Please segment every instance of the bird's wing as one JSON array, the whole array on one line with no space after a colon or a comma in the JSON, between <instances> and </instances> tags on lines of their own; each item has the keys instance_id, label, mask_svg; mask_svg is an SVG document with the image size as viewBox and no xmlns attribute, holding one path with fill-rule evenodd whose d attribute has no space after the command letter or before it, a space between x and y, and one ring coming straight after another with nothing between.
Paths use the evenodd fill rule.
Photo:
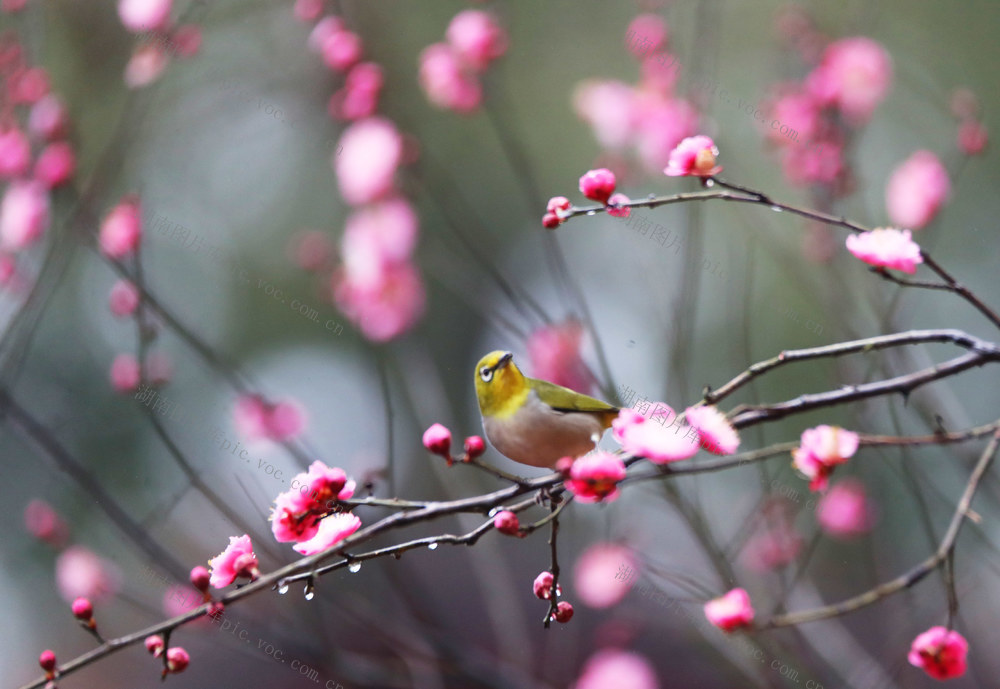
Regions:
<instances>
[{"instance_id":1,"label":"bird's wing","mask_svg":"<svg viewBox=\"0 0 1000 689\"><path fill-rule=\"evenodd\" d=\"M600 400L582 394L565 387L557 385L547 381L531 378L527 378L529 385L538 395L541 400L557 411L565 412L572 411L596 413L600 412L617 413L619 408Z\"/></svg>"}]
</instances>

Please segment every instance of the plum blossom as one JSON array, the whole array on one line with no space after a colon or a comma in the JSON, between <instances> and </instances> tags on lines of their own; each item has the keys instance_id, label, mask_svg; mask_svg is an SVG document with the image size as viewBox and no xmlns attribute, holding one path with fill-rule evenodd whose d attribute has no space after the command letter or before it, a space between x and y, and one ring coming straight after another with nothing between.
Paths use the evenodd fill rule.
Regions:
<instances>
[{"instance_id":1,"label":"plum blossom","mask_svg":"<svg viewBox=\"0 0 1000 689\"><path fill-rule=\"evenodd\" d=\"M828 477L836 466L847 461L857 450L859 439L857 434L835 426L822 425L802 432L800 447L792 451L793 467L810 480L810 491L824 490L828 483Z\"/></svg>"},{"instance_id":2,"label":"plum blossom","mask_svg":"<svg viewBox=\"0 0 1000 689\"><path fill-rule=\"evenodd\" d=\"M137 46L125 67L123 78L125 84L130 88L141 88L154 82L163 74L170 62L170 53L161 43L145 43Z\"/></svg>"},{"instance_id":3,"label":"plum blossom","mask_svg":"<svg viewBox=\"0 0 1000 689\"><path fill-rule=\"evenodd\" d=\"M581 177L579 181L579 189L584 196L589 199L603 204L607 203L611 195L615 192L616 180L614 173L605 168L591 169Z\"/></svg>"},{"instance_id":4,"label":"plum blossom","mask_svg":"<svg viewBox=\"0 0 1000 689\"><path fill-rule=\"evenodd\" d=\"M506 51L508 42L506 33L491 13L485 11L468 9L460 12L452 18L446 31L446 38L461 60L475 71L482 71L494 60L502 56Z\"/></svg>"},{"instance_id":5,"label":"plum blossom","mask_svg":"<svg viewBox=\"0 0 1000 689\"><path fill-rule=\"evenodd\" d=\"M31 148L29 140L21 129L13 127L0 132L0 177L7 178L13 178L23 175L29 167L31 162Z\"/></svg>"},{"instance_id":6,"label":"plum blossom","mask_svg":"<svg viewBox=\"0 0 1000 689\"><path fill-rule=\"evenodd\" d=\"M616 499L620 492L616 485L626 477L625 464L619 456L603 451L596 451L579 458L574 462L570 471L570 478L565 481L566 488L575 495L577 500L584 503L599 502L610 502Z\"/></svg>"},{"instance_id":7,"label":"plum blossom","mask_svg":"<svg viewBox=\"0 0 1000 689\"><path fill-rule=\"evenodd\" d=\"M572 685L572 689L608 689L617 688L640 689L659 689L660 685L652 664L641 655L616 649L609 648L597 651L586 662L576 683Z\"/></svg>"},{"instance_id":8,"label":"plum blossom","mask_svg":"<svg viewBox=\"0 0 1000 689\"><path fill-rule=\"evenodd\" d=\"M422 441L425 448L432 453L448 457L450 457L450 449L452 438L450 430L439 423L434 423L425 431L422 437Z\"/></svg>"},{"instance_id":9,"label":"plum blossom","mask_svg":"<svg viewBox=\"0 0 1000 689\"><path fill-rule=\"evenodd\" d=\"M721 597L711 600L704 605L704 612L709 622L726 632L752 625L754 618L754 610L751 604L750 598L744 588L734 588Z\"/></svg>"},{"instance_id":10,"label":"plum blossom","mask_svg":"<svg viewBox=\"0 0 1000 689\"><path fill-rule=\"evenodd\" d=\"M118 317L125 317L131 315L137 309L140 299L140 294L138 288L131 282L124 279L120 279L114 283L109 294L109 307L112 313Z\"/></svg>"},{"instance_id":11,"label":"plum blossom","mask_svg":"<svg viewBox=\"0 0 1000 689\"><path fill-rule=\"evenodd\" d=\"M874 520L873 509L867 496L863 483L855 479L846 479L835 485L821 497L816 507L816 516L818 522L825 532L835 537L847 539L855 537L868 531L871 527Z\"/></svg>"},{"instance_id":12,"label":"plum blossom","mask_svg":"<svg viewBox=\"0 0 1000 689\"><path fill-rule=\"evenodd\" d=\"M950 194L950 183L946 169L935 154L926 150L921 150L914 153L896 168L891 175L886 188L886 203L888 214L892 224L916 230L924 227L932 221Z\"/></svg>"},{"instance_id":13,"label":"plum blossom","mask_svg":"<svg viewBox=\"0 0 1000 689\"><path fill-rule=\"evenodd\" d=\"M699 434L704 448L710 452L720 455L727 455L735 453L740 443L739 435L721 412L715 406L697 406L688 408L685 412L685 419Z\"/></svg>"},{"instance_id":14,"label":"plum blossom","mask_svg":"<svg viewBox=\"0 0 1000 689\"><path fill-rule=\"evenodd\" d=\"M546 600L552 598L552 586L554 582L554 577L552 573L548 571L543 571L537 576L533 582L533 592L539 599ZM556 595L561 595L561 586L557 586Z\"/></svg>"},{"instance_id":15,"label":"plum blossom","mask_svg":"<svg viewBox=\"0 0 1000 689\"><path fill-rule=\"evenodd\" d=\"M638 563L631 549L625 546L608 542L599 542L590 546L581 554L574 567L574 587L578 596L587 605L593 608L606 608L614 605L621 601L632 587L631 578L619 576L621 570L632 572L638 569Z\"/></svg>"},{"instance_id":16,"label":"plum blossom","mask_svg":"<svg viewBox=\"0 0 1000 689\"><path fill-rule=\"evenodd\" d=\"M19 251L29 246L40 238L49 223L49 197L43 185L36 181L24 180L14 180L8 186L0 203L0 249L11 251Z\"/></svg>"},{"instance_id":17,"label":"plum blossom","mask_svg":"<svg viewBox=\"0 0 1000 689\"><path fill-rule=\"evenodd\" d=\"M34 177L49 189L67 184L75 172L76 161L75 154L70 144L64 141L58 141L50 144L43 149L37 159L34 171Z\"/></svg>"},{"instance_id":18,"label":"plum blossom","mask_svg":"<svg viewBox=\"0 0 1000 689\"><path fill-rule=\"evenodd\" d=\"M635 130L637 121L634 103L635 93L633 87L619 81L605 80L587 80L576 86L573 97L573 107L577 116L591 127L598 142L603 148L611 150L622 149L628 145Z\"/></svg>"},{"instance_id":19,"label":"plum blossom","mask_svg":"<svg viewBox=\"0 0 1000 689\"><path fill-rule=\"evenodd\" d=\"M911 239L911 231L888 228L878 228L873 231L849 235L846 239L846 247L855 257L873 266L896 269L912 275L916 272L916 266L923 262L919 245Z\"/></svg>"},{"instance_id":20,"label":"plum blossom","mask_svg":"<svg viewBox=\"0 0 1000 689\"><path fill-rule=\"evenodd\" d=\"M671 153L668 165L664 170L664 174L671 176L690 176L709 177L721 173L722 167L716 165L716 158L719 152L713 140L709 136L699 135L683 139Z\"/></svg>"},{"instance_id":21,"label":"plum blossom","mask_svg":"<svg viewBox=\"0 0 1000 689\"><path fill-rule=\"evenodd\" d=\"M570 320L563 323L539 327L528 337L527 350L533 376L587 394L593 386L594 378L581 356L580 349L583 332L582 326L578 321Z\"/></svg>"},{"instance_id":22,"label":"plum blossom","mask_svg":"<svg viewBox=\"0 0 1000 689\"><path fill-rule=\"evenodd\" d=\"M138 388L140 381L141 374L139 362L133 355L126 353L121 353L116 356L112 362L110 373L110 380L113 388L120 393L126 393L131 392Z\"/></svg>"},{"instance_id":23,"label":"plum blossom","mask_svg":"<svg viewBox=\"0 0 1000 689\"><path fill-rule=\"evenodd\" d=\"M209 562L211 577L210 583L214 588L221 589L231 585L237 578L244 577L253 580L259 576L258 561L254 553L250 537L245 534L239 537L230 537L230 542L225 550Z\"/></svg>"},{"instance_id":24,"label":"plum blossom","mask_svg":"<svg viewBox=\"0 0 1000 689\"><path fill-rule=\"evenodd\" d=\"M403 159L403 140L395 125L389 120L379 115L355 122L348 127L340 138L340 154L335 157L333 164L341 194L346 202L352 205L361 205L375 201L386 196L393 190L395 173Z\"/></svg>"},{"instance_id":25,"label":"plum blossom","mask_svg":"<svg viewBox=\"0 0 1000 689\"><path fill-rule=\"evenodd\" d=\"M474 113L482 103L482 89L478 77L464 65L457 52L452 46L446 43L436 43L429 46L422 51L419 58L419 82L429 101L438 108L447 109L462 114Z\"/></svg>"},{"instance_id":26,"label":"plum blossom","mask_svg":"<svg viewBox=\"0 0 1000 689\"><path fill-rule=\"evenodd\" d=\"M911 665L921 668L932 678L942 680L960 677L964 675L967 669L968 642L959 632L940 626L934 626L917 636L912 643L908 658Z\"/></svg>"},{"instance_id":27,"label":"plum blossom","mask_svg":"<svg viewBox=\"0 0 1000 689\"><path fill-rule=\"evenodd\" d=\"M65 601L70 602L81 597L87 598L93 601L101 601L115 594L120 586L120 574L113 564L103 559L90 550L82 546L75 545L69 547L58 556L55 566L55 574L57 586L61 595Z\"/></svg>"},{"instance_id":28,"label":"plum blossom","mask_svg":"<svg viewBox=\"0 0 1000 689\"><path fill-rule=\"evenodd\" d=\"M118 0L118 14L123 24L130 32L137 33L159 30L165 28L168 23L172 5L172 0Z\"/></svg>"},{"instance_id":29,"label":"plum blossom","mask_svg":"<svg viewBox=\"0 0 1000 689\"><path fill-rule=\"evenodd\" d=\"M32 499L24 509L24 524L29 533L39 540L58 547L65 541L68 529L64 521L50 504L40 499Z\"/></svg>"},{"instance_id":30,"label":"plum blossom","mask_svg":"<svg viewBox=\"0 0 1000 689\"><path fill-rule=\"evenodd\" d=\"M345 539L359 529L361 525L361 519L352 513L340 513L326 516L319 523L317 531L311 539L297 543L293 549L303 555L311 555L320 552Z\"/></svg>"},{"instance_id":31,"label":"plum blossom","mask_svg":"<svg viewBox=\"0 0 1000 689\"><path fill-rule=\"evenodd\" d=\"M240 433L251 440L266 438L278 442L284 441L299 435L305 428L305 414L298 404L290 400L283 400L272 404L267 402L258 396L246 395L238 399L234 409L234 423Z\"/></svg>"},{"instance_id":32,"label":"plum blossom","mask_svg":"<svg viewBox=\"0 0 1000 689\"><path fill-rule=\"evenodd\" d=\"M638 15L631 20L626 31L626 47L636 57L641 59L648 55L661 52L666 46L668 38L668 28L666 23L658 14L644 13Z\"/></svg>"},{"instance_id":33,"label":"plum blossom","mask_svg":"<svg viewBox=\"0 0 1000 689\"><path fill-rule=\"evenodd\" d=\"M631 213L631 207L627 206L631 201L628 196L622 193L614 193L608 200L608 207L607 211L608 215L613 217L628 218Z\"/></svg>"},{"instance_id":34,"label":"plum blossom","mask_svg":"<svg viewBox=\"0 0 1000 689\"><path fill-rule=\"evenodd\" d=\"M136 196L128 196L111 209L102 221L99 236L99 244L102 252L110 258L121 259L133 253L139 246L142 230L141 204Z\"/></svg>"},{"instance_id":35,"label":"plum blossom","mask_svg":"<svg viewBox=\"0 0 1000 689\"><path fill-rule=\"evenodd\" d=\"M278 542L306 542L316 537L320 527L320 519L332 510L337 500L345 500L353 496L356 485L355 481L349 480L342 469L329 467L317 459L306 472L297 474L291 481L291 489L278 495L270 517L272 532Z\"/></svg>"},{"instance_id":36,"label":"plum blossom","mask_svg":"<svg viewBox=\"0 0 1000 689\"><path fill-rule=\"evenodd\" d=\"M614 437L619 441L626 452L645 457L654 463L661 464L690 458L698 452L700 444L697 438L693 439L689 435L697 432L689 426L665 426L656 416L670 417L674 414L667 405L657 404L655 413L649 419L630 409L623 409L612 423Z\"/></svg>"},{"instance_id":37,"label":"plum blossom","mask_svg":"<svg viewBox=\"0 0 1000 689\"><path fill-rule=\"evenodd\" d=\"M824 104L838 107L849 120L858 123L868 120L886 95L892 81L892 66L890 56L878 42L865 37L853 37L839 40L828 45L824 52L820 63L807 78L806 84L811 94Z\"/></svg>"}]
</instances>

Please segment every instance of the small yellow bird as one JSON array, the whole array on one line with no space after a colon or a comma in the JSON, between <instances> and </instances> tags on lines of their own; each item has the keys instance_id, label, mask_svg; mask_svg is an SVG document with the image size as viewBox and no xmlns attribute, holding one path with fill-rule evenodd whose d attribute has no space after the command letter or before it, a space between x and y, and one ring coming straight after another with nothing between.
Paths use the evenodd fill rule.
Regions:
<instances>
[{"instance_id":1,"label":"small yellow bird","mask_svg":"<svg viewBox=\"0 0 1000 689\"><path fill-rule=\"evenodd\" d=\"M592 450L620 410L613 405L549 382L524 376L512 361L513 353L499 350L485 355L476 366L475 385L486 437L499 452L517 462L536 467L553 468L558 460L565 456L577 457Z\"/></svg>"}]
</instances>

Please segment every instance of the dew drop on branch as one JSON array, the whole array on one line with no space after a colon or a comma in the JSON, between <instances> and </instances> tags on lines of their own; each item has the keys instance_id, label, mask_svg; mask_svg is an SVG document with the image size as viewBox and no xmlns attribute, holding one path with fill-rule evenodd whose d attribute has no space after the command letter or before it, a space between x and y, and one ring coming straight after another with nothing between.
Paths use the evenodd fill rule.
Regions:
<instances>
[{"instance_id":1,"label":"dew drop on branch","mask_svg":"<svg viewBox=\"0 0 1000 689\"><path fill-rule=\"evenodd\" d=\"M361 562L353 562L348 566L348 570L352 573L357 573L361 568Z\"/></svg>"},{"instance_id":2,"label":"dew drop on branch","mask_svg":"<svg viewBox=\"0 0 1000 689\"><path fill-rule=\"evenodd\" d=\"M289 584L283 582L279 585L278 594L283 595L287 593L289 589Z\"/></svg>"},{"instance_id":3,"label":"dew drop on branch","mask_svg":"<svg viewBox=\"0 0 1000 689\"><path fill-rule=\"evenodd\" d=\"M438 543L434 542L427 545L429 551L430 550L436 550L438 546Z\"/></svg>"}]
</instances>

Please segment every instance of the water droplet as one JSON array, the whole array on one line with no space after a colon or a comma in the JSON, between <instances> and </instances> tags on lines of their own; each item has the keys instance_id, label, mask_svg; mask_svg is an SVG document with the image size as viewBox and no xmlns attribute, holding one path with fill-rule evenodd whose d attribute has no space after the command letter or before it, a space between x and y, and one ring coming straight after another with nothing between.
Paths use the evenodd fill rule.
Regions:
<instances>
[{"instance_id":1,"label":"water droplet","mask_svg":"<svg viewBox=\"0 0 1000 689\"><path fill-rule=\"evenodd\" d=\"M434 542L429 544L428 547L429 550L436 550L438 546L438 543Z\"/></svg>"},{"instance_id":2,"label":"water droplet","mask_svg":"<svg viewBox=\"0 0 1000 689\"><path fill-rule=\"evenodd\" d=\"M348 570L352 573L357 573L361 568L361 562L353 562L348 566Z\"/></svg>"},{"instance_id":3,"label":"water droplet","mask_svg":"<svg viewBox=\"0 0 1000 689\"><path fill-rule=\"evenodd\" d=\"M587 216L592 216L596 215L596 211L595 210L591 210L586 213Z\"/></svg>"},{"instance_id":4,"label":"water droplet","mask_svg":"<svg viewBox=\"0 0 1000 689\"><path fill-rule=\"evenodd\" d=\"M309 601L313 599L315 595L314 588L311 583L306 585L304 589L304 596L305 600Z\"/></svg>"},{"instance_id":5,"label":"water droplet","mask_svg":"<svg viewBox=\"0 0 1000 689\"><path fill-rule=\"evenodd\" d=\"M496 514L502 510L498 507L493 507L488 513L488 517L492 518L492 517L496 516Z\"/></svg>"},{"instance_id":6,"label":"water droplet","mask_svg":"<svg viewBox=\"0 0 1000 689\"><path fill-rule=\"evenodd\" d=\"M708 188L714 187L715 183L715 181L711 179L706 179L704 185L707 189Z\"/></svg>"},{"instance_id":7,"label":"water droplet","mask_svg":"<svg viewBox=\"0 0 1000 689\"><path fill-rule=\"evenodd\" d=\"M289 589L289 584L283 582L279 585L278 594L283 595L287 593Z\"/></svg>"},{"instance_id":8,"label":"water droplet","mask_svg":"<svg viewBox=\"0 0 1000 689\"><path fill-rule=\"evenodd\" d=\"M776 212L780 212L779 213L783 211L783 209L777 206L772 206L771 209Z\"/></svg>"}]
</instances>

